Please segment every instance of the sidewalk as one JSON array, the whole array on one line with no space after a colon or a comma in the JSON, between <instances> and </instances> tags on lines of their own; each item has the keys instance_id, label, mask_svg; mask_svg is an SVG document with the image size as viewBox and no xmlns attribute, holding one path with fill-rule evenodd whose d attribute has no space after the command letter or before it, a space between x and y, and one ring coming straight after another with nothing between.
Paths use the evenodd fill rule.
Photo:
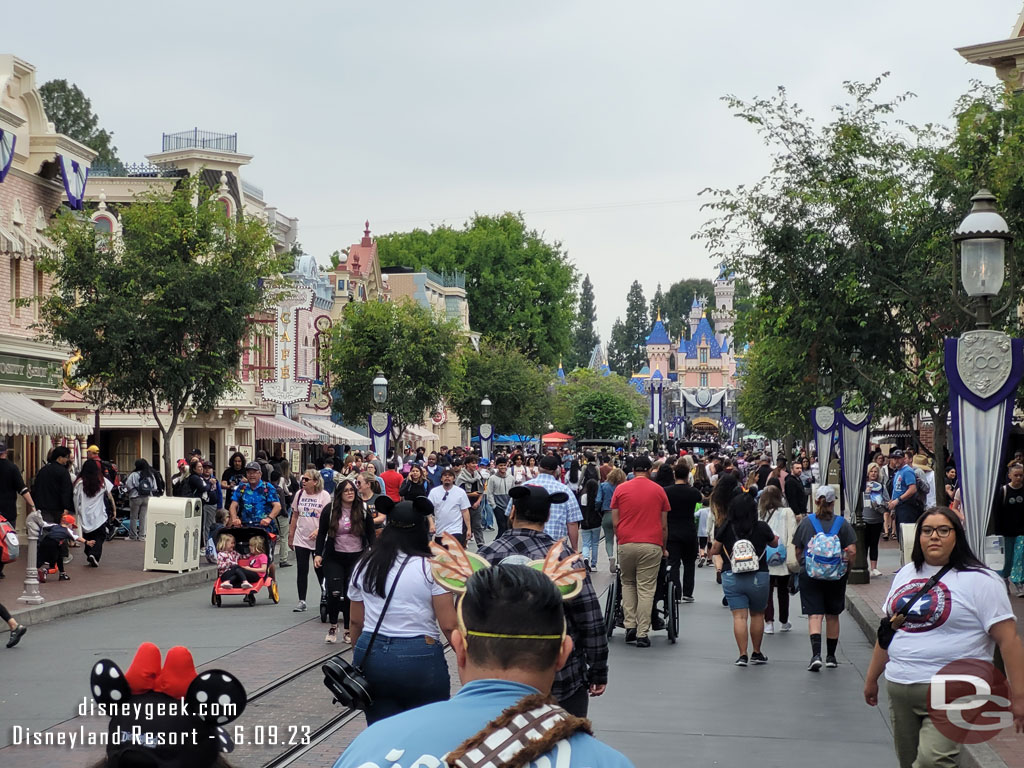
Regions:
<instances>
[{"instance_id":1,"label":"sidewalk","mask_svg":"<svg viewBox=\"0 0 1024 768\"><path fill-rule=\"evenodd\" d=\"M17 561L4 566L5 579L0 580L0 600L20 623L30 625L142 598L161 595L195 586L210 580L216 571L204 561L200 569L182 573L143 570L143 543L117 539L105 543L100 568L92 568L87 564L82 547L72 548L73 561L65 566L71 581L58 581L56 574L50 574L47 583L38 585L45 602L37 606L19 602L18 598L24 591L25 569L27 562L27 545Z\"/></svg>"},{"instance_id":2,"label":"sidewalk","mask_svg":"<svg viewBox=\"0 0 1024 768\"><path fill-rule=\"evenodd\" d=\"M899 549L896 543L882 541L880 545L878 566L884 575L864 585L849 585L847 592L847 607L869 641L874 643L879 620L884 616L882 607L890 587L893 575L900 565ZM961 754L961 765L965 768L1024 768L1024 751L1020 750L1021 740L1012 729L1008 729L984 744L965 746ZM1017 618L1018 631L1024 634L1024 600L1011 596L1011 604ZM997 569L1002 567L1002 555L989 555L986 559L988 565Z\"/></svg>"}]
</instances>

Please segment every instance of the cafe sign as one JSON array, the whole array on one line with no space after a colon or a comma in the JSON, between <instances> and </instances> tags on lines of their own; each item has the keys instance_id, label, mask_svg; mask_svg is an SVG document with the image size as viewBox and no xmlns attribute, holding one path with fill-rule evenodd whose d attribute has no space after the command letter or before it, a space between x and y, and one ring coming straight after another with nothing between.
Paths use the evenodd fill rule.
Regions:
<instances>
[{"instance_id":1,"label":"cafe sign","mask_svg":"<svg viewBox=\"0 0 1024 768\"><path fill-rule=\"evenodd\" d=\"M41 388L60 389L63 384L63 367L61 362L37 358L16 356L0 354L0 385L9 385Z\"/></svg>"}]
</instances>

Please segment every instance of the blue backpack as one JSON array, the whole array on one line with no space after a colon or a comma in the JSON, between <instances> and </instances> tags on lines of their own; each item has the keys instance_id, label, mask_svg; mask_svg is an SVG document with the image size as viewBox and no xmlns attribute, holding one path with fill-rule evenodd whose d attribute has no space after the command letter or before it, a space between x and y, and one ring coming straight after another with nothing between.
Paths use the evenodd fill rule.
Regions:
<instances>
[{"instance_id":1,"label":"blue backpack","mask_svg":"<svg viewBox=\"0 0 1024 768\"><path fill-rule=\"evenodd\" d=\"M836 581L841 579L846 573L847 565L842 557L842 546L838 535L844 520L841 516L836 516L830 531L826 534L816 515L812 513L809 518L816 532L808 544L805 555L805 571L809 577L823 580Z\"/></svg>"},{"instance_id":2,"label":"blue backpack","mask_svg":"<svg viewBox=\"0 0 1024 768\"><path fill-rule=\"evenodd\" d=\"M332 469L326 468L320 470L320 473L323 479L324 490L333 495L336 485L334 477L336 471Z\"/></svg>"}]
</instances>

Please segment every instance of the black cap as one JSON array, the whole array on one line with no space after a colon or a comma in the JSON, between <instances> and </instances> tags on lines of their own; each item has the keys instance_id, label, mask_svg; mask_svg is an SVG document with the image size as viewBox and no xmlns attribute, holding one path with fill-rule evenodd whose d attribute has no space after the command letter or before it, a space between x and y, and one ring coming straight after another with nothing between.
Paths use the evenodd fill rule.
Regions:
<instances>
[{"instance_id":1,"label":"black cap","mask_svg":"<svg viewBox=\"0 0 1024 768\"><path fill-rule=\"evenodd\" d=\"M652 463L648 457L644 456L640 456L634 460L633 467L634 471L650 471L652 467Z\"/></svg>"},{"instance_id":2,"label":"black cap","mask_svg":"<svg viewBox=\"0 0 1024 768\"><path fill-rule=\"evenodd\" d=\"M540 459L539 466L542 469L548 470L550 471L559 469L562 465L560 461L557 457L550 455L546 455Z\"/></svg>"},{"instance_id":3,"label":"black cap","mask_svg":"<svg viewBox=\"0 0 1024 768\"><path fill-rule=\"evenodd\" d=\"M904 458L904 454L903 450L899 449L893 449L889 454L889 458Z\"/></svg>"},{"instance_id":4,"label":"black cap","mask_svg":"<svg viewBox=\"0 0 1024 768\"><path fill-rule=\"evenodd\" d=\"M516 510L522 512L530 511L534 517L539 515L544 516L548 514L553 503L562 503L568 500L568 493L560 491L550 494L544 487L532 485L522 485L509 488L509 495Z\"/></svg>"}]
</instances>

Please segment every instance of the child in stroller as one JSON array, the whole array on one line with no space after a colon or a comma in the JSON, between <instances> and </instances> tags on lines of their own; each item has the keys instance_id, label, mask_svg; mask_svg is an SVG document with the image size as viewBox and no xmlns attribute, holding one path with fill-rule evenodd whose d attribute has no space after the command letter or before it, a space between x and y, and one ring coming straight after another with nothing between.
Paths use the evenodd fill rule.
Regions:
<instances>
[{"instance_id":1,"label":"child in stroller","mask_svg":"<svg viewBox=\"0 0 1024 768\"><path fill-rule=\"evenodd\" d=\"M264 550L264 542L262 538L254 537L249 541L249 556L244 562L239 560L239 555L235 548L235 537L228 533L221 533L218 540L218 568L221 587L225 589L253 589L252 581L259 581L267 573L269 562L268 557Z\"/></svg>"}]
</instances>

